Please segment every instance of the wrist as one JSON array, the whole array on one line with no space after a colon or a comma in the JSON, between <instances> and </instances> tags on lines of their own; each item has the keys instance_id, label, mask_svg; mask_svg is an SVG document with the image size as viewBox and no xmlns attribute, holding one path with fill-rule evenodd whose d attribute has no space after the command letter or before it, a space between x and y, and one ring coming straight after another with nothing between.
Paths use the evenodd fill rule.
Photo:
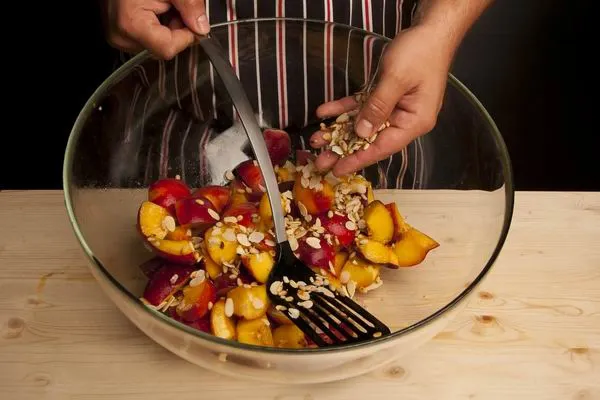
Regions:
<instances>
[{"instance_id":1,"label":"wrist","mask_svg":"<svg viewBox=\"0 0 600 400\"><path fill-rule=\"evenodd\" d=\"M466 34L475 22L492 2L494 0L422 0L417 9L413 19L413 26L421 31L430 38L432 43L439 43L448 56L452 58Z\"/></svg>"}]
</instances>

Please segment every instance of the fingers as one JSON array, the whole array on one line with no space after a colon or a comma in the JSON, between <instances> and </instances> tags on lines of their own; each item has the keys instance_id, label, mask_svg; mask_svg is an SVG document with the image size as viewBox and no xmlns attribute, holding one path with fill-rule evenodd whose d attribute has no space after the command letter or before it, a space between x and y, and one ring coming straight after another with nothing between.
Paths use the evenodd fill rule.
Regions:
<instances>
[{"instance_id":1,"label":"fingers","mask_svg":"<svg viewBox=\"0 0 600 400\"><path fill-rule=\"evenodd\" d=\"M172 3L179 12L184 23L190 30L199 35L207 35L210 31L210 25L205 10L205 5L204 0L172 0Z\"/></svg>"},{"instance_id":2,"label":"fingers","mask_svg":"<svg viewBox=\"0 0 600 400\"><path fill-rule=\"evenodd\" d=\"M334 167L339 158L339 156L331 151L327 150L320 154L318 156L315 160L315 165L317 169L324 172L329 170Z\"/></svg>"},{"instance_id":3,"label":"fingers","mask_svg":"<svg viewBox=\"0 0 600 400\"><path fill-rule=\"evenodd\" d=\"M411 132L402 130L395 127L389 127L379 133L376 140L369 146L367 150L361 150L343 158L338 161L333 168L333 174L338 177L352 173L386 158L407 146L415 137Z\"/></svg>"},{"instance_id":4,"label":"fingers","mask_svg":"<svg viewBox=\"0 0 600 400\"><path fill-rule=\"evenodd\" d=\"M185 28L172 30L161 24L154 12L150 11L139 11L140 14L131 28L130 33L131 37L141 45L157 56L161 58L169 60L194 42L195 38L194 34L190 30Z\"/></svg>"},{"instance_id":5,"label":"fingers","mask_svg":"<svg viewBox=\"0 0 600 400\"><path fill-rule=\"evenodd\" d=\"M367 138L374 134L377 130L388 118L407 89L394 74L383 74L381 80L372 92L368 97L358 114L356 120L356 132L359 137Z\"/></svg>"},{"instance_id":6,"label":"fingers","mask_svg":"<svg viewBox=\"0 0 600 400\"><path fill-rule=\"evenodd\" d=\"M316 148L320 148L324 146L328 143L328 141L324 139L323 135L326 133L319 130L312 135L310 139L310 143L311 147Z\"/></svg>"},{"instance_id":7,"label":"fingers","mask_svg":"<svg viewBox=\"0 0 600 400\"><path fill-rule=\"evenodd\" d=\"M353 96L349 96L337 100L321 104L317 109L316 112L317 117L322 119L337 116L346 112L352 111L357 108L358 104Z\"/></svg>"}]
</instances>

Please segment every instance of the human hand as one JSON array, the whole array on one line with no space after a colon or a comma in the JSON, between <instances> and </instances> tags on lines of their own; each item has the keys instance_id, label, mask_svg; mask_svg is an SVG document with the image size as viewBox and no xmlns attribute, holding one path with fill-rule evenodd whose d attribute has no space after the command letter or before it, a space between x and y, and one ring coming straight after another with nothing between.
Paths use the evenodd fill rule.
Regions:
<instances>
[{"instance_id":1,"label":"human hand","mask_svg":"<svg viewBox=\"0 0 600 400\"><path fill-rule=\"evenodd\" d=\"M333 169L333 175L340 176L354 172L385 158L401 150L416 138L432 130L435 125L441 107L453 51L437 34L426 27L416 26L400 33L387 47L381 61L379 81L356 115L355 133L364 139L373 135L382 124L389 120L390 126L381 131L373 143L365 150L361 150L341 158L335 153L329 150L324 151L316 158L315 165L322 171ZM358 105L355 98L351 96L323 104L316 111L319 118L333 117L356 109ZM311 138L311 145L315 148L320 148L328 144L322 137L323 132L316 132Z\"/></svg>"},{"instance_id":2,"label":"human hand","mask_svg":"<svg viewBox=\"0 0 600 400\"><path fill-rule=\"evenodd\" d=\"M106 0L103 5L105 28L108 42L114 47L129 53L135 53L146 49L158 58L171 59L194 42L196 35L204 35L209 32L210 26L205 11L205 5L204 0ZM170 11L175 11L169 20L163 25L158 16L165 16Z\"/></svg>"}]
</instances>

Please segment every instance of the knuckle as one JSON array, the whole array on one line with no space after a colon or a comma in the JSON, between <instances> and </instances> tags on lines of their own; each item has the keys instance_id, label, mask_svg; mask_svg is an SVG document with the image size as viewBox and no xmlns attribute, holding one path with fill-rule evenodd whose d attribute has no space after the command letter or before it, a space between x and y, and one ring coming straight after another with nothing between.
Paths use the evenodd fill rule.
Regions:
<instances>
[{"instance_id":1,"label":"knuckle","mask_svg":"<svg viewBox=\"0 0 600 400\"><path fill-rule=\"evenodd\" d=\"M366 109L365 110L367 115L369 119L376 119L378 121L382 121L385 119L388 107L386 103L383 100L376 96L372 96L369 100L366 105Z\"/></svg>"},{"instance_id":2,"label":"knuckle","mask_svg":"<svg viewBox=\"0 0 600 400\"><path fill-rule=\"evenodd\" d=\"M170 44L161 48L161 57L165 59L166 60L171 60L177 56L178 50L174 45Z\"/></svg>"}]
</instances>

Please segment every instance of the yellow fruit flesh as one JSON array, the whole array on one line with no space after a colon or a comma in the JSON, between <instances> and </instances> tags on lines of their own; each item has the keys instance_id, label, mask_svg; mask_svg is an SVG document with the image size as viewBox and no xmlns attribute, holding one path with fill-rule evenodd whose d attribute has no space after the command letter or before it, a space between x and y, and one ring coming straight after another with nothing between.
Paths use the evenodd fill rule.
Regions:
<instances>
[{"instance_id":1,"label":"yellow fruit flesh","mask_svg":"<svg viewBox=\"0 0 600 400\"><path fill-rule=\"evenodd\" d=\"M265 285L259 285L250 287L240 286L235 288L227 293L227 297L232 299L234 306L234 314L245 319L250 320L263 317L270 305L270 301L267 294Z\"/></svg>"},{"instance_id":2,"label":"yellow fruit flesh","mask_svg":"<svg viewBox=\"0 0 600 400\"><path fill-rule=\"evenodd\" d=\"M236 339L236 324L233 318L227 316L225 312L225 300L221 299L214 304L211 310L210 319L211 332L216 336L221 338L228 339Z\"/></svg>"},{"instance_id":3,"label":"yellow fruit flesh","mask_svg":"<svg viewBox=\"0 0 600 400\"><path fill-rule=\"evenodd\" d=\"M304 334L297 326L293 325L283 325L276 328L273 332L273 340L275 347L284 348L303 348L307 346L307 342Z\"/></svg>"},{"instance_id":4,"label":"yellow fruit flesh","mask_svg":"<svg viewBox=\"0 0 600 400\"><path fill-rule=\"evenodd\" d=\"M359 288L364 288L373 284L379 275L380 271L380 265L370 263L358 257L351 257L345 264L341 273L345 278L345 271L347 274L348 280L354 281L358 289Z\"/></svg>"},{"instance_id":5,"label":"yellow fruit flesh","mask_svg":"<svg viewBox=\"0 0 600 400\"><path fill-rule=\"evenodd\" d=\"M266 317L249 320L239 320L237 324L237 338L238 342L246 344L262 346L273 346L274 342L271 330L270 323Z\"/></svg>"},{"instance_id":6,"label":"yellow fruit flesh","mask_svg":"<svg viewBox=\"0 0 600 400\"><path fill-rule=\"evenodd\" d=\"M225 228L210 227L205 233L205 241L207 250L210 257L217 265L221 265L225 262L232 264L238 256L236 251L238 244L236 240L230 241L223 238L223 231ZM215 229L216 229L222 233L213 234Z\"/></svg>"},{"instance_id":7,"label":"yellow fruit flesh","mask_svg":"<svg viewBox=\"0 0 600 400\"><path fill-rule=\"evenodd\" d=\"M374 240L381 243L386 244L392 240L394 233L394 224L390 214L386 207L380 201L375 200L366 207L364 213L364 219L366 223L369 237Z\"/></svg>"}]
</instances>

